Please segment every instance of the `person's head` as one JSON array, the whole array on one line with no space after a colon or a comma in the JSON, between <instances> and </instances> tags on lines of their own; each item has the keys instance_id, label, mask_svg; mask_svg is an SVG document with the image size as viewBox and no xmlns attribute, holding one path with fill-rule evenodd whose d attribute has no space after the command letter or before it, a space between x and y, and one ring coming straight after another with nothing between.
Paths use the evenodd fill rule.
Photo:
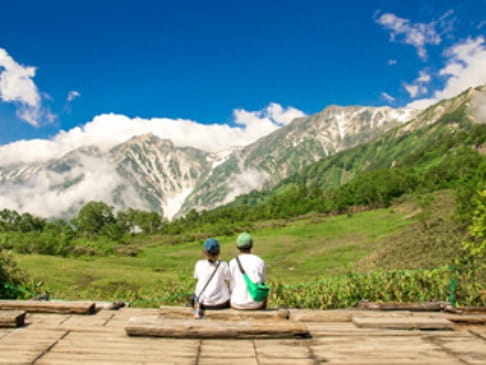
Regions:
<instances>
[{"instance_id":1,"label":"person's head","mask_svg":"<svg viewBox=\"0 0 486 365\"><path fill-rule=\"evenodd\" d=\"M203 247L203 251L205 255L209 261L216 261L220 253L220 245L218 241L216 239L212 238L208 238L204 243Z\"/></svg>"},{"instance_id":2,"label":"person's head","mask_svg":"<svg viewBox=\"0 0 486 365\"><path fill-rule=\"evenodd\" d=\"M244 233L239 234L236 241L236 245L239 251L242 252L251 252L251 251L253 244L253 240L251 236L246 232L242 232Z\"/></svg>"}]
</instances>

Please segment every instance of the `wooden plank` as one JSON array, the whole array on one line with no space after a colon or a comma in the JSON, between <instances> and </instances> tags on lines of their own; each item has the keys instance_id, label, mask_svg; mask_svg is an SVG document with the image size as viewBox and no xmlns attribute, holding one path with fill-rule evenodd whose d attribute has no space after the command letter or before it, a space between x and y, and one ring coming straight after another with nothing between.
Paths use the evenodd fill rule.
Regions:
<instances>
[{"instance_id":1,"label":"wooden plank","mask_svg":"<svg viewBox=\"0 0 486 365\"><path fill-rule=\"evenodd\" d=\"M314 365L316 364L316 360L309 358L305 359L285 358L273 358L259 357L258 362L259 365L273 365L277 364L282 365Z\"/></svg>"},{"instance_id":2,"label":"wooden plank","mask_svg":"<svg viewBox=\"0 0 486 365\"><path fill-rule=\"evenodd\" d=\"M207 358L200 358L198 362L198 365L229 365L227 364L236 365L257 365L259 364L255 358L244 357L242 358L232 358L216 357L216 355L213 355L213 357Z\"/></svg>"},{"instance_id":3,"label":"wooden plank","mask_svg":"<svg viewBox=\"0 0 486 365\"><path fill-rule=\"evenodd\" d=\"M282 358L303 359L310 358L311 354L308 346L288 346L282 345L264 346L256 346L256 350L259 358L263 357L270 358Z\"/></svg>"},{"instance_id":4,"label":"wooden plank","mask_svg":"<svg viewBox=\"0 0 486 365\"><path fill-rule=\"evenodd\" d=\"M453 354L462 360L466 364L486 364L486 347L485 342L482 338L472 337L467 339L461 338L450 338L452 337L444 338L439 337L432 340L437 343L449 353Z\"/></svg>"},{"instance_id":5,"label":"wooden plank","mask_svg":"<svg viewBox=\"0 0 486 365\"><path fill-rule=\"evenodd\" d=\"M451 359L455 363L460 364L458 360L443 351L441 347L420 338L403 338L391 336L372 337L366 336L358 337L336 336L319 339L319 342L310 346L312 352L317 359L334 364L449 364Z\"/></svg>"},{"instance_id":6,"label":"wooden plank","mask_svg":"<svg viewBox=\"0 0 486 365\"><path fill-rule=\"evenodd\" d=\"M291 309L289 318L290 320L306 322L351 322L353 314L357 311L351 310L311 310Z\"/></svg>"},{"instance_id":7,"label":"wooden plank","mask_svg":"<svg viewBox=\"0 0 486 365\"><path fill-rule=\"evenodd\" d=\"M195 365L196 363L195 359L183 358L164 358L162 363L160 359L156 361L142 361L144 362L130 360L130 359L126 361L113 359L112 360L88 359L84 358L80 361L76 359L62 358L53 358L47 357L46 359L42 358L36 361L34 365L81 365L116 365L125 364L129 365L133 364L154 365ZM23 364L17 363L10 363L7 365L21 365ZM26 365L33 365L29 361ZM1 361L0 365L4 365Z\"/></svg>"},{"instance_id":8,"label":"wooden plank","mask_svg":"<svg viewBox=\"0 0 486 365\"><path fill-rule=\"evenodd\" d=\"M451 356L441 357L434 357L434 355L419 354L411 355L404 353L391 354L387 352L362 352L354 353L342 352L327 351L323 352L318 352L314 354L318 359L316 363L321 364L344 365L419 365L464 365L464 362Z\"/></svg>"},{"instance_id":9,"label":"wooden plank","mask_svg":"<svg viewBox=\"0 0 486 365\"><path fill-rule=\"evenodd\" d=\"M453 315L447 315L443 318L445 318L455 323L474 325L486 324L486 315L481 314L475 315L463 314L465 315L455 315L451 314Z\"/></svg>"},{"instance_id":10,"label":"wooden plank","mask_svg":"<svg viewBox=\"0 0 486 365\"><path fill-rule=\"evenodd\" d=\"M471 314L486 314L486 306L478 307L469 306L466 306L462 307L447 307L448 311L455 313L459 313L466 314L466 313Z\"/></svg>"},{"instance_id":11,"label":"wooden plank","mask_svg":"<svg viewBox=\"0 0 486 365\"><path fill-rule=\"evenodd\" d=\"M419 337L428 334L420 330L398 330L398 329L391 331L389 329L361 328L356 327L352 322L347 323L306 323L308 328L311 333L314 342L318 340L319 337L336 336L354 337L359 336L374 336L372 337L381 336L406 337ZM440 334L444 336L457 336L461 334L448 330L439 331L439 330L434 331L433 334Z\"/></svg>"},{"instance_id":12,"label":"wooden plank","mask_svg":"<svg viewBox=\"0 0 486 365\"><path fill-rule=\"evenodd\" d=\"M7 310L3 311L0 311L0 327L14 327L12 328L23 326L24 324L26 313L25 311L14 311Z\"/></svg>"},{"instance_id":13,"label":"wooden plank","mask_svg":"<svg viewBox=\"0 0 486 365\"><path fill-rule=\"evenodd\" d=\"M234 358L255 357L255 349L254 344L252 340L240 340L236 341L218 340L202 340L200 348L200 357L215 357L215 354L221 354L221 356L228 358Z\"/></svg>"},{"instance_id":14,"label":"wooden plank","mask_svg":"<svg viewBox=\"0 0 486 365\"><path fill-rule=\"evenodd\" d=\"M359 308L370 310L397 310L420 311L439 311L448 303L442 302L415 303L390 302L386 303L378 303L362 301L358 305Z\"/></svg>"},{"instance_id":15,"label":"wooden plank","mask_svg":"<svg viewBox=\"0 0 486 365\"><path fill-rule=\"evenodd\" d=\"M5 310L23 310L27 312L54 313L90 314L95 313L95 302L61 302L39 301L28 300L24 301L18 300L0 300L0 309Z\"/></svg>"},{"instance_id":16,"label":"wooden plank","mask_svg":"<svg viewBox=\"0 0 486 365\"><path fill-rule=\"evenodd\" d=\"M290 309L290 314L289 319L298 321L309 322L351 322L353 316L364 317L406 317L412 315L411 312L402 310L400 311L388 311L384 312L376 311L371 311L360 309L349 309L327 310L312 310Z\"/></svg>"},{"instance_id":17,"label":"wooden plank","mask_svg":"<svg viewBox=\"0 0 486 365\"><path fill-rule=\"evenodd\" d=\"M353 317L353 323L359 328L372 328L405 329L453 329L454 325L452 322L446 319L440 318L413 317L395 318L369 318Z\"/></svg>"},{"instance_id":18,"label":"wooden plank","mask_svg":"<svg viewBox=\"0 0 486 365\"><path fill-rule=\"evenodd\" d=\"M204 315L206 319L239 321L244 320L285 320L289 318L289 310L285 309L248 310L223 309L221 310L205 310ZM159 312L159 316L167 318L187 319L191 319L195 316L191 307L161 306Z\"/></svg>"},{"instance_id":19,"label":"wooden plank","mask_svg":"<svg viewBox=\"0 0 486 365\"><path fill-rule=\"evenodd\" d=\"M94 315L89 316L83 315L73 315L61 322L60 326L64 328L72 328L74 329L80 327L103 327L112 319L114 315L114 311L106 311L104 310L99 312Z\"/></svg>"},{"instance_id":20,"label":"wooden plank","mask_svg":"<svg viewBox=\"0 0 486 365\"><path fill-rule=\"evenodd\" d=\"M115 356L111 354L92 354L88 353L82 354L73 354L71 353L67 354L61 353L49 352L39 360L34 363L37 364L45 364L62 363L60 364L75 362L78 364L95 363L100 364L104 363L109 364L143 364L150 363L157 364L155 363L164 364L194 364L195 362L196 354L190 357L168 356L164 356L164 354L135 354L131 355Z\"/></svg>"},{"instance_id":21,"label":"wooden plank","mask_svg":"<svg viewBox=\"0 0 486 365\"><path fill-rule=\"evenodd\" d=\"M229 321L205 320L186 320L161 318L157 320L146 320L142 317L132 317L125 328L127 335L134 336L169 337L180 338L218 338L231 339L254 338L304 338L310 336L308 329L303 323L291 321L243 321L239 322Z\"/></svg>"},{"instance_id":22,"label":"wooden plank","mask_svg":"<svg viewBox=\"0 0 486 365\"><path fill-rule=\"evenodd\" d=\"M486 341L486 328L475 328L468 331L470 332L470 333Z\"/></svg>"}]
</instances>

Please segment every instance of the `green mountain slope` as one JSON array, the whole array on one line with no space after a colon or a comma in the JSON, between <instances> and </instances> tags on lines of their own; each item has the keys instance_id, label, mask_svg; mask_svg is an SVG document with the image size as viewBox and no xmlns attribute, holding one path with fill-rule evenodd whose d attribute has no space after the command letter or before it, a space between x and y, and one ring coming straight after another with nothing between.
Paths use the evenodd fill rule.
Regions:
<instances>
[{"instance_id":1,"label":"green mountain slope","mask_svg":"<svg viewBox=\"0 0 486 365\"><path fill-rule=\"evenodd\" d=\"M455 97L433 105L413 120L389 131L373 141L322 159L279 183L274 190L257 191L237 197L232 203L206 212L190 214L173 222L167 229L171 232L187 232L195 230L199 232L229 233L245 227L250 227L250 223L260 220L292 217L314 211L326 213L360 209L360 206L372 207L387 206L395 198L407 193L431 192L443 189L455 189L459 195L459 209L468 215L471 195L486 181L486 157L484 153L486 140L486 118L478 113L478 101L486 100L486 86L468 90Z\"/></svg>"},{"instance_id":2,"label":"green mountain slope","mask_svg":"<svg viewBox=\"0 0 486 365\"><path fill-rule=\"evenodd\" d=\"M467 145L478 150L485 141L485 121L479 119L477 115L473 114L473 98L478 94L486 95L486 87L468 90L454 98L442 101L430 107L414 120L390 131L374 141L321 160L281 183L279 188L291 183L304 184L325 189L333 188L348 182L361 172L382 169L405 167L417 167L428 169L439 165L447 159L452 149L461 145Z\"/></svg>"}]
</instances>

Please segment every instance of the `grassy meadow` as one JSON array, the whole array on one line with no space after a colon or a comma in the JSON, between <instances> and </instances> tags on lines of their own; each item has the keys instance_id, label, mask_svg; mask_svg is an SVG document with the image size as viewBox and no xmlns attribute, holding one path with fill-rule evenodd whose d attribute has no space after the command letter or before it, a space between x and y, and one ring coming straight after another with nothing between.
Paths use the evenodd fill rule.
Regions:
<instances>
[{"instance_id":1,"label":"grassy meadow","mask_svg":"<svg viewBox=\"0 0 486 365\"><path fill-rule=\"evenodd\" d=\"M136 305L149 306L162 303L182 303L184 299L182 294L194 290L192 276L194 264L201 256L202 241L170 245L159 245L154 236L148 238L142 251L135 257L128 256L82 257L77 258L36 255L16 255L16 260L21 268L30 275L31 280L43 283L43 290L49 292L52 298L68 300L86 299L93 300L104 300L121 299L129 301ZM268 222L267 227L250 233L254 236L254 253L266 260L268 280L289 284L310 281L343 274L354 269L357 262L384 246L391 237L401 232L414 221L410 207L402 205L397 207L336 216L311 215L292 220ZM222 245L221 259L228 261L236 254L235 236L218 237Z\"/></svg>"}]
</instances>

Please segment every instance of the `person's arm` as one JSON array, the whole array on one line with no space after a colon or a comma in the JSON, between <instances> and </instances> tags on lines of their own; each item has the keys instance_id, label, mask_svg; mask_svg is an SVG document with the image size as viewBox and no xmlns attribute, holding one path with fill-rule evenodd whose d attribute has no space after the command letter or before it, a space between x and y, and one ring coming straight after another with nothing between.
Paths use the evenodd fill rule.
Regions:
<instances>
[{"instance_id":1,"label":"person's arm","mask_svg":"<svg viewBox=\"0 0 486 365\"><path fill-rule=\"evenodd\" d=\"M234 272L233 274L235 264L234 259L230 261L229 268L229 274L230 278L229 283L230 292L233 292L235 286L234 277Z\"/></svg>"},{"instance_id":2,"label":"person's arm","mask_svg":"<svg viewBox=\"0 0 486 365\"><path fill-rule=\"evenodd\" d=\"M223 275L224 281L229 282L231 277L228 263L224 262L222 262L223 268Z\"/></svg>"},{"instance_id":3,"label":"person's arm","mask_svg":"<svg viewBox=\"0 0 486 365\"><path fill-rule=\"evenodd\" d=\"M199 266L200 268L200 261L198 261L195 266L194 273L194 279L197 280L199 279L200 271Z\"/></svg>"},{"instance_id":4,"label":"person's arm","mask_svg":"<svg viewBox=\"0 0 486 365\"><path fill-rule=\"evenodd\" d=\"M266 282L266 266L264 262L262 262L262 281L263 283Z\"/></svg>"}]
</instances>

